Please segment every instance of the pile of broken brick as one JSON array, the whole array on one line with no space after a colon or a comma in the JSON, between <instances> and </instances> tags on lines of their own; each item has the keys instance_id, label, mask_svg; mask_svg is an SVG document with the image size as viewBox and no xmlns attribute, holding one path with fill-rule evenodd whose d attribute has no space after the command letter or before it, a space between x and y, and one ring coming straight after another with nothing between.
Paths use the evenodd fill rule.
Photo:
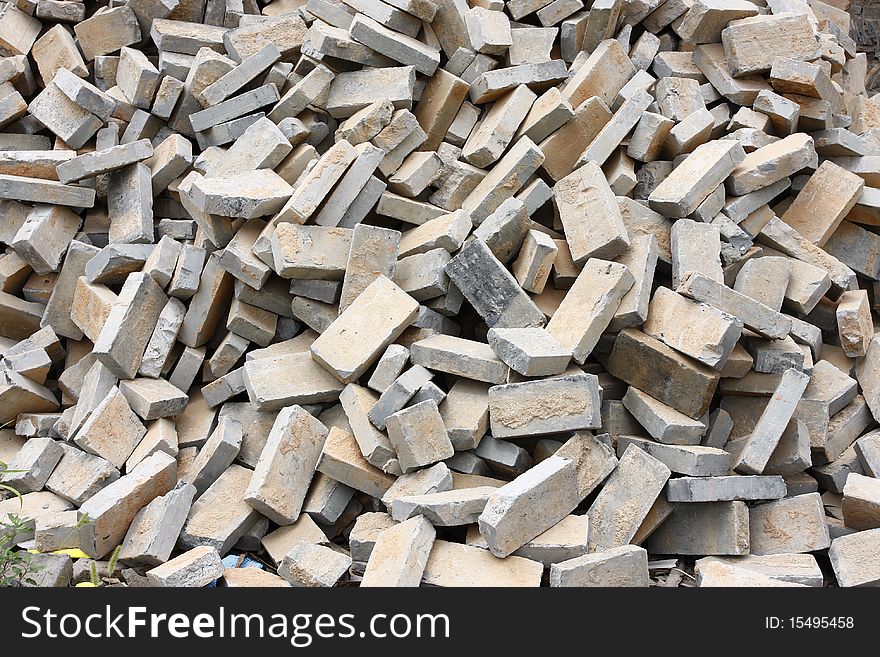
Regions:
<instances>
[{"instance_id":1,"label":"pile of broken brick","mask_svg":"<svg viewBox=\"0 0 880 657\"><path fill-rule=\"evenodd\" d=\"M70 0L21 0L0 5L0 443L3 483L21 493L0 499L0 540L31 551L37 585L60 586L89 582L94 564L106 586L851 586L880 584L880 347L872 313L880 299L880 102L865 93L867 61L849 36L850 15L820 0L274 0L132 0L89 6Z\"/></svg>"}]
</instances>

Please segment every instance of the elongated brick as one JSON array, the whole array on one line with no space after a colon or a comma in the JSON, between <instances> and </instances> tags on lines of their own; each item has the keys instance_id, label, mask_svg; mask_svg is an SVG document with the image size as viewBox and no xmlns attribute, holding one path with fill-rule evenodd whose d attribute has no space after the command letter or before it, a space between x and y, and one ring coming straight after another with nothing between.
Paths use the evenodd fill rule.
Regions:
<instances>
[{"instance_id":1,"label":"elongated brick","mask_svg":"<svg viewBox=\"0 0 880 657\"><path fill-rule=\"evenodd\" d=\"M778 443L795 410L796 406L809 382L809 376L790 368L783 375L778 386L755 426L743 450L734 464L734 470L744 474L761 474Z\"/></svg>"},{"instance_id":2,"label":"elongated brick","mask_svg":"<svg viewBox=\"0 0 880 657\"><path fill-rule=\"evenodd\" d=\"M666 491L667 499L671 502L713 502L779 499L786 495L786 486L781 476L719 476L717 477L683 477L671 480L667 485Z\"/></svg>"},{"instance_id":3,"label":"elongated brick","mask_svg":"<svg viewBox=\"0 0 880 657\"><path fill-rule=\"evenodd\" d=\"M608 363L609 373L690 417L696 419L702 416L708 409L719 380L719 374L711 368L676 352L658 340L632 329L626 329L619 333Z\"/></svg>"},{"instance_id":4,"label":"elongated brick","mask_svg":"<svg viewBox=\"0 0 880 657\"><path fill-rule=\"evenodd\" d=\"M361 583L362 587L382 586L419 587L431 551L436 533L433 526L423 517L416 517L401 523L382 532L376 542L372 551Z\"/></svg>"},{"instance_id":5,"label":"elongated brick","mask_svg":"<svg viewBox=\"0 0 880 657\"><path fill-rule=\"evenodd\" d=\"M617 445L618 453L622 454L630 444L635 445L663 463L674 473L698 477L706 477L721 476L727 474L731 468L731 455L721 449L696 445L670 445L632 436L619 436Z\"/></svg>"},{"instance_id":6,"label":"elongated brick","mask_svg":"<svg viewBox=\"0 0 880 657\"><path fill-rule=\"evenodd\" d=\"M656 291L648 309L648 318L641 328L645 333L661 340L671 347L712 367L722 367L737 343L741 334L742 326L736 317L706 304L696 303L666 288L659 287Z\"/></svg>"},{"instance_id":7,"label":"elongated brick","mask_svg":"<svg viewBox=\"0 0 880 657\"><path fill-rule=\"evenodd\" d=\"M143 354L167 298L153 278L143 273L134 273L129 276L111 309L103 328L95 343L94 352L96 357L119 378L133 378L140 366Z\"/></svg>"},{"instance_id":8,"label":"elongated brick","mask_svg":"<svg viewBox=\"0 0 880 657\"><path fill-rule=\"evenodd\" d=\"M327 433L326 427L299 406L290 406L278 413L244 496L246 503L280 525L292 524L298 519Z\"/></svg>"},{"instance_id":9,"label":"elongated brick","mask_svg":"<svg viewBox=\"0 0 880 657\"><path fill-rule=\"evenodd\" d=\"M769 502L752 507L749 511L750 553L758 555L811 552L828 548L831 543L821 498L818 493L811 493Z\"/></svg>"},{"instance_id":10,"label":"elongated brick","mask_svg":"<svg viewBox=\"0 0 880 657\"><path fill-rule=\"evenodd\" d=\"M633 545L626 545L552 564L550 578L550 587L589 587L593 586L606 587L646 587L650 585L650 579L648 573L648 554L643 548Z\"/></svg>"},{"instance_id":11,"label":"elongated brick","mask_svg":"<svg viewBox=\"0 0 880 657\"><path fill-rule=\"evenodd\" d=\"M580 374L527 382L495 386L489 389L489 413L492 436L503 438L596 428L600 427L600 393L596 375Z\"/></svg>"},{"instance_id":12,"label":"elongated brick","mask_svg":"<svg viewBox=\"0 0 880 657\"><path fill-rule=\"evenodd\" d=\"M687 272L677 289L678 293L700 302L706 303L741 320L746 327L767 338L776 339L784 338L791 329L791 320L765 305L718 282L699 272Z\"/></svg>"},{"instance_id":13,"label":"elongated brick","mask_svg":"<svg viewBox=\"0 0 880 657\"><path fill-rule=\"evenodd\" d=\"M166 494L173 488L176 481L176 461L165 453L158 453L147 458L132 471L106 487L82 504L79 510L79 519L87 518L83 530L84 541L83 548L91 556L97 559L105 556L121 543L130 524L139 510L158 496Z\"/></svg>"},{"instance_id":14,"label":"elongated brick","mask_svg":"<svg viewBox=\"0 0 880 657\"><path fill-rule=\"evenodd\" d=\"M403 331L414 320L417 313L418 304L384 276L380 276L363 291L355 300L311 346L311 354L343 383L348 383L359 377Z\"/></svg>"},{"instance_id":15,"label":"elongated brick","mask_svg":"<svg viewBox=\"0 0 880 657\"><path fill-rule=\"evenodd\" d=\"M677 504L672 514L650 537L647 542L647 548L654 554L734 555L750 554L750 522L749 511L743 501L723 502Z\"/></svg>"},{"instance_id":16,"label":"elongated brick","mask_svg":"<svg viewBox=\"0 0 880 657\"><path fill-rule=\"evenodd\" d=\"M450 279L484 319L490 327L496 326L501 328L539 326L544 323L544 316L534 303L522 289L513 276L492 253L487 245L481 240L472 240L461 249L459 253L446 264L445 270Z\"/></svg>"},{"instance_id":17,"label":"elongated brick","mask_svg":"<svg viewBox=\"0 0 880 657\"><path fill-rule=\"evenodd\" d=\"M372 391L366 388L350 383L345 387L340 395L340 401L351 426L351 430L357 441L366 460L382 470L393 473L399 469L395 449L387 437L373 426L368 415L376 405L379 399Z\"/></svg>"},{"instance_id":18,"label":"elongated brick","mask_svg":"<svg viewBox=\"0 0 880 657\"><path fill-rule=\"evenodd\" d=\"M588 512L589 518L588 543L591 552L610 549L629 544L656 499L661 493L670 475L669 468L653 457L634 446L630 446L623 454L614 472L593 502Z\"/></svg>"},{"instance_id":19,"label":"elongated brick","mask_svg":"<svg viewBox=\"0 0 880 657\"><path fill-rule=\"evenodd\" d=\"M726 181L727 191L733 195L744 195L768 186L807 167L816 168L818 164L813 140L809 135L798 133L758 149L748 155L739 162Z\"/></svg>"},{"instance_id":20,"label":"elongated brick","mask_svg":"<svg viewBox=\"0 0 880 657\"><path fill-rule=\"evenodd\" d=\"M486 550L471 546L439 540L435 540L423 575L423 582L429 585L451 587L496 586L539 587L544 566L539 562L524 558L511 556L504 559L499 559Z\"/></svg>"},{"instance_id":21,"label":"elongated brick","mask_svg":"<svg viewBox=\"0 0 880 657\"><path fill-rule=\"evenodd\" d=\"M507 556L560 521L576 507L580 500L574 463L568 459L552 456L493 493L478 520L481 533L493 554L500 557ZM535 507L545 505L550 512L536 516L531 512Z\"/></svg>"},{"instance_id":22,"label":"elongated brick","mask_svg":"<svg viewBox=\"0 0 880 657\"><path fill-rule=\"evenodd\" d=\"M590 259L578 275L573 285L547 325L547 332L566 348L570 349L574 360L582 364L589 355L612 320L624 295L629 291L634 282L634 278L625 265L605 261L598 259ZM588 317L584 317L584 309L591 309Z\"/></svg>"},{"instance_id":23,"label":"elongated brick","mask_svg":"<svg viewBox=\"0 0 880 657\"><path fill-rule=\"evenodd\" d=\"M485 507L487 502L497 489L489 486L478 486L473 488L454 489L448 491L398 497L392 502L391 513L394 520L403 521L421 514L436 526L451 527L475 523Z\"/></svg>"},{"instance_id":24,"label":"elongated brick","mask_svg":"<svg viewBox=\"0 0 880 657\"><path fill-rule=\"evenodd\" d=\"M326 439L316 467L317 471L331 477L344 484L373 496L381 498L395 481L395 477L387 474L368 463L364 458L353 435L342 429L331 427Z\"/></svg>"},{"instance_id":25,"label":"elongated brick","mask_svg":"<svg viewBox=\"0 0 880 657\"><path fill-rule=\"evenodd\" d=\"M622 400L625 407L655 439L663 443L689 445L697 445L706 430L706 425L699 421L692 419L673 408L657 400L634 387L630 386Z\"/></svg>"}]
</instances>

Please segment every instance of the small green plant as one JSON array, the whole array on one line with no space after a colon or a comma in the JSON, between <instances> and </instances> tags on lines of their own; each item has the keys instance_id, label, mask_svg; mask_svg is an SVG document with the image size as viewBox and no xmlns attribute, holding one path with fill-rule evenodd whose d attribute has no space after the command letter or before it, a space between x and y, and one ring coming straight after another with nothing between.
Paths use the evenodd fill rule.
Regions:
<instances>
[{"instance_id":1,"label":"small green plant","mask_svg":"<svg viewBox=\"0 0 880 657\"><path fill-rule=\"evenodd\" d=\"M15 538L19 535L31 531L26 520L16 515L8 514L6 520L0 523L0 587L18 587L24 584L36 585L36 581L31 577L39 570L34 563L31 555L25 551L18 549L15 543Z\"/></svg>"},{"instance_id":2,"label":"small green plant","mask_svg":"<svg viewBox=\"0 0 880 657\"><path fill-rule=\"evenodd\" d=\"M2 483L3 475L15 473L21 471L13 470L9 470L7 464L1 461L0 462L0 492L5 491L13 494L19 498L20 504L22 501L22 497L20 492L12 486Z\"/></svg>"},{"instance_id":3,"label":"small green plant","mask_svg":"<svg viewBox=\"0 0 880 657\"><path fill-rule=\"evenodd\" d=\"M92 586L97 587L103 586L104 582L99 574L97 562L98 561L92 560L90 564L90 582ZM122 546L120 544L112 553L108 562L108 580L112 580Z\"/></svg>"},{"instance_id":4,"label":"small green plant","mask_svg":"<svg viewBox=\"0 0 880 657\"><path fill-rule=\"evenodd\" d=\"M22 534L30 533L31 529L28 525L28 521L14 514L7 514L5 519L0 520L0 587L18 587L24 584L37 584L32 576L38 569L29 553L23 550L18 549L15 543L16 537ZM4 491L13 493L19 500L19 505L23 507L23 499L20 491L9 485L0 483L0 492ZM6 463L0 461L0 480L3 475L19 471L9 470Z\"/></svg>"},{"instance_id":5,"label":"small green plant","mask_svg":"<svg viewBox=\"0 0 880 657\"><path fill-rule=\"evenodd\" d=\"M108 564L108 576L112 578L115 570L120 553L121 553L122 545L118 545L114 550L110 557Z\"/></svg>"}]
</instances>

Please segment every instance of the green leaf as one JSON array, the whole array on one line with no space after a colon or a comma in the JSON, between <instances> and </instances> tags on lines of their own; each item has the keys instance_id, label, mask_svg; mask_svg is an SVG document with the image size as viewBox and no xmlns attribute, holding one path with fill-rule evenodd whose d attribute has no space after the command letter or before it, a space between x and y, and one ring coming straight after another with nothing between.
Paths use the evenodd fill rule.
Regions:
<instances>
[{"instance_id":1,"label":"green leaf","mask_svg":"<svg viewBox=\"0 0 880 657\"><path fill-rule=\"evenodd\" d=\"M11 486L4 484L0 484L0 490L4 490L12 493L18 497L20 505L20 507L23 507L23 498L20 492L16 489Z\"/></svg>"}]
</instances>

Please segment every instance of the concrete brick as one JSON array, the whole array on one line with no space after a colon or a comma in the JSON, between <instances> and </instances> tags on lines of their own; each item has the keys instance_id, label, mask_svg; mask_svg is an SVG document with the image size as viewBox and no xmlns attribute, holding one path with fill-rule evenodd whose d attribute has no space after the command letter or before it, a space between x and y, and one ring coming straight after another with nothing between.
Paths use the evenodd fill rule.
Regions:
<instances>
[{"instance_id":1,"label":"concrete brick","mask_svg":"<svg viewBox=\"0 0 880 657\"><path fill-rule=\"evenodd\" d=\"M842 505L843 517L846 526L858 530L867 530L880 528L880 483L874 477L868 477L852 471L847 478L843 491L843 501Z\"/></svg>"},{"instance_id":2,"label":"concrete brick","mask_svg":"<svg viewBox=\"0 0 880 657\"><path fill-rule=\"evenodd\" d=\"M439 540L435 540L424 572L422 581L425 585L451 587L474 586L503 586L534 587L539 586L543 567L539 562L512 556L501 560L486 550L475 547Z\"/></svg>"},{"instance_id":3,"label":"concrete brick","mask_svg":"<svg viewBox=\"0 0 880 657\"><path fill-rule=\"evenodd\" d=\"M543 563L546 568L556 563L584 555L587 549L586 540L588 519L586 515L569 515L515 551L512 556L516 556L534 560ZM469 528L466 540L467 544L488 550L488 544L475 524Z\"/></svg>"},{"instance_id":4,"label":"concrete brick","mask_svg":"<svg viewBox=\"0 0 880 657\"><path fill-rule=\"evenodd\" d=\"M279 575L285 579L294 587L331 587L341 578L351 565L352 561L348 555L326 546L301 542L294 545L284 558L279 566Z\"/></svg>"},{"instance_id":5,"label":"concrete brick","mask_svg":"<svg viewBox=\"0 0 880 657\"><path fill-rule=\"evenodd\" d=\"M383 504L390 510L394 501L399 498L425 495L433 493L444 492L452 489L453 483L449 467L444 463L438 463L431 466L400 477L388 490L382 498Z\"/></svg>"},{"instance_id":6,"label":"concrete brick","mask_svg":"<svg viewBox=\"0 0 880 657\"><path fill-rule=\"evenodd\" d=\"M796 406L809 382L809 377L793 369L789 369L783 375L778 386L756 424L746 445L734 464L734 470L744 474L761 474L766 466L793 414Z\"/></svg>"},{"instance_id":7,"label":"concrete brick","mask_svg":"<svg viewBox=\"0 0 880 657\"><path fill-rule=\"evenodd\" d=\"M134 449L145 435L146 429L131 409L125 397L114 385L105 396L93 409L74 436L74 441L81 449L107 460L117 469L121 469Z\"/></svg>"},{"instance_id":8,"label":"concrete brick","mask_svg":"<svg viewBox=\"0 0 880 657\"><path fill-rule=\"evenodd\" d=\"M48 438L33 438L27 441L4 468L13 471L2 477L4 485L10 486L21 493L36 492L40 491L46 484L56 466L65 452L58 441Z\"/></svg>"},{"instance_id":9,"label":"concrete brick","mask_svg":"<svg viewBox=\"0 0 880 657\"><path fill-rule=\"evenodd\" d=\"M708 576L709 570L719 565L731 566L737 569L742 569L780 581L809 586L823 586L824 578L814 556L803 554L781 554L764 556L750 555L739 557L707 557L697 560L694 571L704 575L704 579Z\"/></svg>"},{"instance_id":10,"label":"concrete brick","mask_svg":"<svg viewBox=\"0 0 880 657\"><path fill-rule=\"evenodd\" d=\"M489 412L492 435L498 438L504 438L551 433L560 431L598 428L601 422L600 413L600 397L598 381L595 375L579 374L534 381L496 386L489 389Z\"/></svg>"},{"instance_id":11,"label":"concrete brick","mask_svg":"<svg viewBox=\"0 0 880 657\"><path fill-rule=\"evenodd\" d=\"M690 417L697 420L707 411L719 379L717 372L702 364L677 353L658 340L632 329L626 329L619 333L608 363L609 373Z\"/></svg>"},{"instance_id":12,"label":"concrete brick","mask_svg":"<svg viewBox=\"0 0 880 657\"><path fill-rule=\"evenodd\" d=\"M397 455L401 470L407 473L452 456L454 451L436 404L432 399L398 411L386 418L388 437Z\"/></svg>"},{"instance_id":13,"label":"concrete brick","mask_svg":"<svg viewBox=\"0 0 880 657\"><path fill-rule=\"evenodd\" d=\"M674 473L696 477L713 477L726 475L730 470L731 458L730 454L719 448L696 445L670 445L632 436L619 436L617 444L618 453L622 454L630 444L635 445L663 463Z\"/></svg>"},{"instance_id":14,"label":"concrete brick","mask_svg":"<svg viewBox=\"0 0 880 657\"><path fill-rule=\"evenodd\" d=\"M828 161L822 163L803 188L781 218L802 235L820 247L824 245L843 219L855 205L862 192L864 181L859 177Z\"/></svg>"},{"instance_id":15,"label":"concrete brick","mask_svg":"<svg viewBox=\"0 0 880 657\"><path fill-rule=\"evenodd\" d=\"M836 294L848 289L853 285L855 273L845 264L829 253L817 247L784 222L773 216L760 231L759 242L783 252L787 255L827 271L832 283L832 290Z\"/></svg>"},{"instance_id":16,"label":"concrete brick","mask_svg":"<svg viewBox=\"0 0 880 657\"><path fill-rule=\"evenodd\" d=\"M749 526L749 511L743 501L678 504L672 514L648 539L647 547L652 554L738 555L748 554L750 549Z\"/></svg>"},{"instance_id":17,"label":"concrete brick","mask_svg":"<svg viewBox=\"0 0 880 657\"><path fill-rule=\"evenodd\" d=\"M705 304L695 303L663 287L657 289L648 308L648 318L641 328L645 333L661 340L667 345L712 367L719 368L727 361L741 334L741 324L736 317Z\"/></svg>"},{"instance_id":18,"label":"concrete brick","mask_svg":"<svg viewBox=\"0 0 880 657\"><path fill-rule=\"evenodd\" d=\"M431 380L432 374L420 365L415 365L396 378L374 402L371 398L372 396L363 395L368 401L361 400L364 408L369 401L373 402L367 412L370 422L380 429L385 430L385 422L389 416L397 412L407 405L416 393L427 383ZM383 463L387 455L384 449L376 456L381 456ZM349 411L353 414L355 409L353 408ZM382 440L377 437L370 440Z\"/></svg>"},{"instance_id":19,"label":"concrete brick","mask_svg":"<svg viewBox=\"0 0 880 657\"><path fill-rule=\"evenodd\" d=\"M204 445L200 449L198 455L187 471L185 480L192 483L200 496L221 477L232 463L240 450L242 439L242 427L236 418L226 417L218 421L216 428L212 431Z\"/></svg>"},{"instance_id":20,"label":"concrete brick","mask_svg":"<svg viewBox=\"0 0 880 657\"><path fill-rule=\"evenodd\" d=\"M629 544L656 499L660 494L670 474L669 468L643 451L631 446L624 453L613 474L590 506L588 543L591 552L607 550Z\"/></svg>"},{"instance_id":21,"label":"concrete brick","mask_svg":"<svg viewBox=\"0 0 880 657\"><path fill-rule=\"evenodd\" d=\"M374 417L378 418L378 411L373 411L380 399L371 391L355 384L348 384L339 397L352 431L366 460L376 467L393 474L399 474L400 468L394 448L388 437L373 427ZM403 399L404 395L399 398L395 397L395 403L390 405L390 392L381 407L383 416L380 425L384 428L384 422L390 414L399 411L409 398ZM409 393L412 389L404 384L410 379L405 379L398 384L396 380L391 387L397 391L397 387ZM374 414L368 417L369 412Z\"/></svg>"},{"instance_id":22,"label":"concrete brick","mask_svg":"<svg viewBox=\"0 0 880 657\"><path fill-rule=\"evenodd\" d=\"M880 438L874 430L859 438L854 444L854 447L864 472L867 476L876 477L880 469L880 442Z\"/></svg>"},{"instance_id":23,"label":"concrete brick","mask_svg":"<svg viewBox=\"0 0 880 657\"><path fill-rule=\"evenodd\" d=\"M666 493L669 502L716 502L779 499L786 495L786 486L781 476L718 476L716 477L683 477L672 480L667 484Z\"/></svg>"},{"instance_id":24,"label":"concrete brick","mask_svg":"<svg viewBox=\"0 0 880 657\"><path fill-rule=\"evenodd\" d=\"M176 461L165 453L157 453L142 461L134 470L107 486L83 503L79 510L79 519L88 518L82 528L83 550L94 558L102 558L122 542L130 524L140 509L156 498L169 492L176 482Z\"/></svg>"},{"instance_id":25,"label":"concrete brick","mask_svg":"<svg viewBox=\"0 0 880 657\"><path fill-rule=\"evenodd\" d=\"M831 543L824 517L824 509L818 492L788 498L755 506L749 510L750 544L750 553L757 555L810 552L828 548Z\"/></svg>"},{"instance_id":26,"label":"concrete brick","mask_svg":"<svg viewBox=\"0 0 880 657\"><path fill-rule=\"evenodd\" d=\"M140 565L157 566L168 561L189 512L196 492L194 486L180 481L176 487L164 495L157 497L143 508L134 518L122 544L119 558L123 563Z\"/></svg>"},{"instance_id":27,"label":"concrete brick","mask_svg":"<svg viewBox=\"0 0 880 657\"><path fill-rule=\"evenodd\" d=\"M283 409L277 416L244 497L245 501L261 513L280 525L292 524L298 519L327 431L323 425L298 406Z\"/></svg>"},{"instance_id":28,"label":"concrete brick","mask_svg":"<svg viewBox=\"0 0 880 657\"><path fill-rule=\"evenodd\" d=\"M813 28L805 15L776 15L774 16L757 16L736 20L721 32L721 39L730 64L730 70L733 76L738 77L769 71L776 57L783 56L810 61L818 56L819 46Z\"/></svg>"},{"instance_id":29,"label":"concrete brick","mask_svg":"<svg viewBox=\"0 0 880 657\"><path fill-rule=\"evenodd\" d=\"M874 529L836 538L829 549L829 556L838 584L845 587L852 586L875 586L880 576L880 563L878 563L876 546L880 536L880 530Z\"/></svg>"},{"instance_id":30,"label":"concrete brick","mask_svg":"<svg viewBox=\"0 0 880 657\"><path fill-rule=\"evenodd\" d=\"M565 347L571 349L575 361L582 364L596 345L602 333L606 330L619 306L622 298L630 289L634 282L634 278L625 265L592 259L583 268L560 306L547 325L547 332ZM590 321L584 322L583 308L591 308Z\"/></svg>"},{"instance_id":31,"label":"concrete brick","mask_svg":"<svg viewBox=\"0 0 880 657\"><path fill-rule=\"evenodd\" d=\"M556 456L551 456L508 484L494 491L479 519L480 532L495 556L506 557L554 525L568 515L580 501L575 465L572 461ZM535 517L531 511L536 507L544 509L545 513Z\"/></svg>"},{"instance_id":32,"label":"concrete brick","mask_svg":"<svg viewBox=\"0 0 880 657\"><path fill-rule=\"evenodd\" d=\"M497 489L488 485L469 488L459 489L416 495L400 496L393 501L391 507L391 517L400 522L422 515L434 525L448 527L474 524Z\"/></svg>"},{"instance_id":33,"label":"concrete brick","mask_svg":"<svg viewBox=\"0 0 880 657\"><path fill-rule=\"evenodd\" d=\"M632 545L625 545L592 554L585 555L552 565L550 571L550 587L596 587L646 587L650 585L650 579L648 573L648 554L643 548Z\"/></svg>"},{"instance_id":34,"label":"concrete brick","mask_svg":"<svg viewBox=\"0 0 880 657\"><path fill-rule=\"evenodd\" d=\"M400 334L415 317L419 305L383 275L370 284L324 333L312 344L311 352L314 357L343 383L347 383L359 377ZM384 309L385 317L383 322L374 314L380 307ZM363 348L354 352L350 351L353 343L361 344ZM365 324L363 320L365 313L371 316L371 321ZM398 300L391 302L391 296Z\"/></svg>"},{"instance_id":35,"label":"concrete brick","mask_svg":"<svg viewBox=\"0 0 880 657\"><path fill-rule=\"evenodd\" d=\"M731 195L744 195L766 187L806 167L814 168L818 166L813 139L807 135L798 133L763 147L747 155L731 173L726 182L727 190Z\"/></svg>"},{"instance_id":36,"label":"concrete brick","mask_svg":"<svg viewBox=\"0 0 880 657\"><path fill-rule=\"evenodd\" d=\"M566 233L573 260L578 264L582 264L589 258L593 257L610 259L619 255L629 247L628 236L615 200L601 169L595 163L587 163L559 181L554 188L555 205ZM586 224L580 220L584 213L604 217L602 224Z\"/></svg>"},{"instance_id":37,"label":"concrete brick","mask_svg":"<svg viewBox=\"0 0 880 657\"><path fill-rule=\"evenodd\" d=\"M791 320L758 301L727 287L722 283L699 272L692 271L686 273L676 291L681 294L697 301L708 304L741 320L744 326L764 337L772 339L783 339L791 329Z\"/></svg>"},{"instance_id":38,"label":"concrete brick","mask_svg":"<svg viewBox=\"0 0 880 657\"><path fill-rule=\"evenodd\" d=\"M184 393L163 379L139 378L128 381L120 381L119 389L134 412L145 421L178 415L185 407L189 398Z\"/></svg>"},{"instance_id":39,"label":"concrete brick","mask_svg":"<svg viewBox=\"0 0 880 657\"><path fill-rule=\"evenodd\" d=\"M344 430L333 427L328 434L316 467L317 470L355 489L377 497L381 498L394 482L394 477L385 473L368 463L361 453L353 435Z\"/></svg>"},{"instance_id":40,"label":"concrete brick","mask_svg":"<svg viewBox=\"0 0 880 657\"><path fill-rule=\"evenodd\" d=\"M372 550L361 584L362 587L384 586L407 587L419 587L426 566L436 533L432 525L424 518L416 517L401 523L381 533Z\"/></svg>"},{"instance_id":41,"label":"concrete brick","mask_svg":"<svg viewBox=\"0 0 880 657\"><path fill-rule=\"evenodd\" d=\"M147 585L154 587L203 587L224 574L224 568L217 550L214 547L201 546L188 551L146 572Z\"/></svg>"},{"instance_id":42,"label":"concrete brick","mask_svg":"<svg viewBox=\"0 0 880 657\"><path fill-rule=\"evenodd\" d=\"M181 547L189 549L199 546L215 547L221 555L225 555L245 533L257 519L258 513L243 500L244 493L252 475L251 470L232 464L199 497L192 507L180 535L179 542Z\"/></svg>"},{"instance_id":43,"label":"concrete brick","mask_svg":"<svg viewBox=\"0 0 880 657\"><path fill-rule=\"evenodd\" d=\"M625 407L647 431L654 438L662 443L682 445L698 445L707 429L704 423L693 419L630 385L622 400Z\"/></svg>"},{"instance_id":44,"label":"concrete brick","mask_svg":"<svg viewBox=\"0 0 880 657\"><path fill-rule=\"evenodd\" d=\"M45 489L56 495L73 503L81 505L100 490L119 478L119 471L106 460L62 443L63 455L54 467L45 484Z\"/></svg>"},{"instance_id":45,"label":"concrete brick","mask_svg":"<svg viewBox=\"0 0 880 657\"><path fill-rule=\"evenodd\" d=\"M517 192L544 161L544 153L527 137L522 137L515 141L504 156L497 162L495 167L484 177L462 203L462 208L470 213L475 225L479 224L505 200Z\"/></svg>"}]
</instances>

